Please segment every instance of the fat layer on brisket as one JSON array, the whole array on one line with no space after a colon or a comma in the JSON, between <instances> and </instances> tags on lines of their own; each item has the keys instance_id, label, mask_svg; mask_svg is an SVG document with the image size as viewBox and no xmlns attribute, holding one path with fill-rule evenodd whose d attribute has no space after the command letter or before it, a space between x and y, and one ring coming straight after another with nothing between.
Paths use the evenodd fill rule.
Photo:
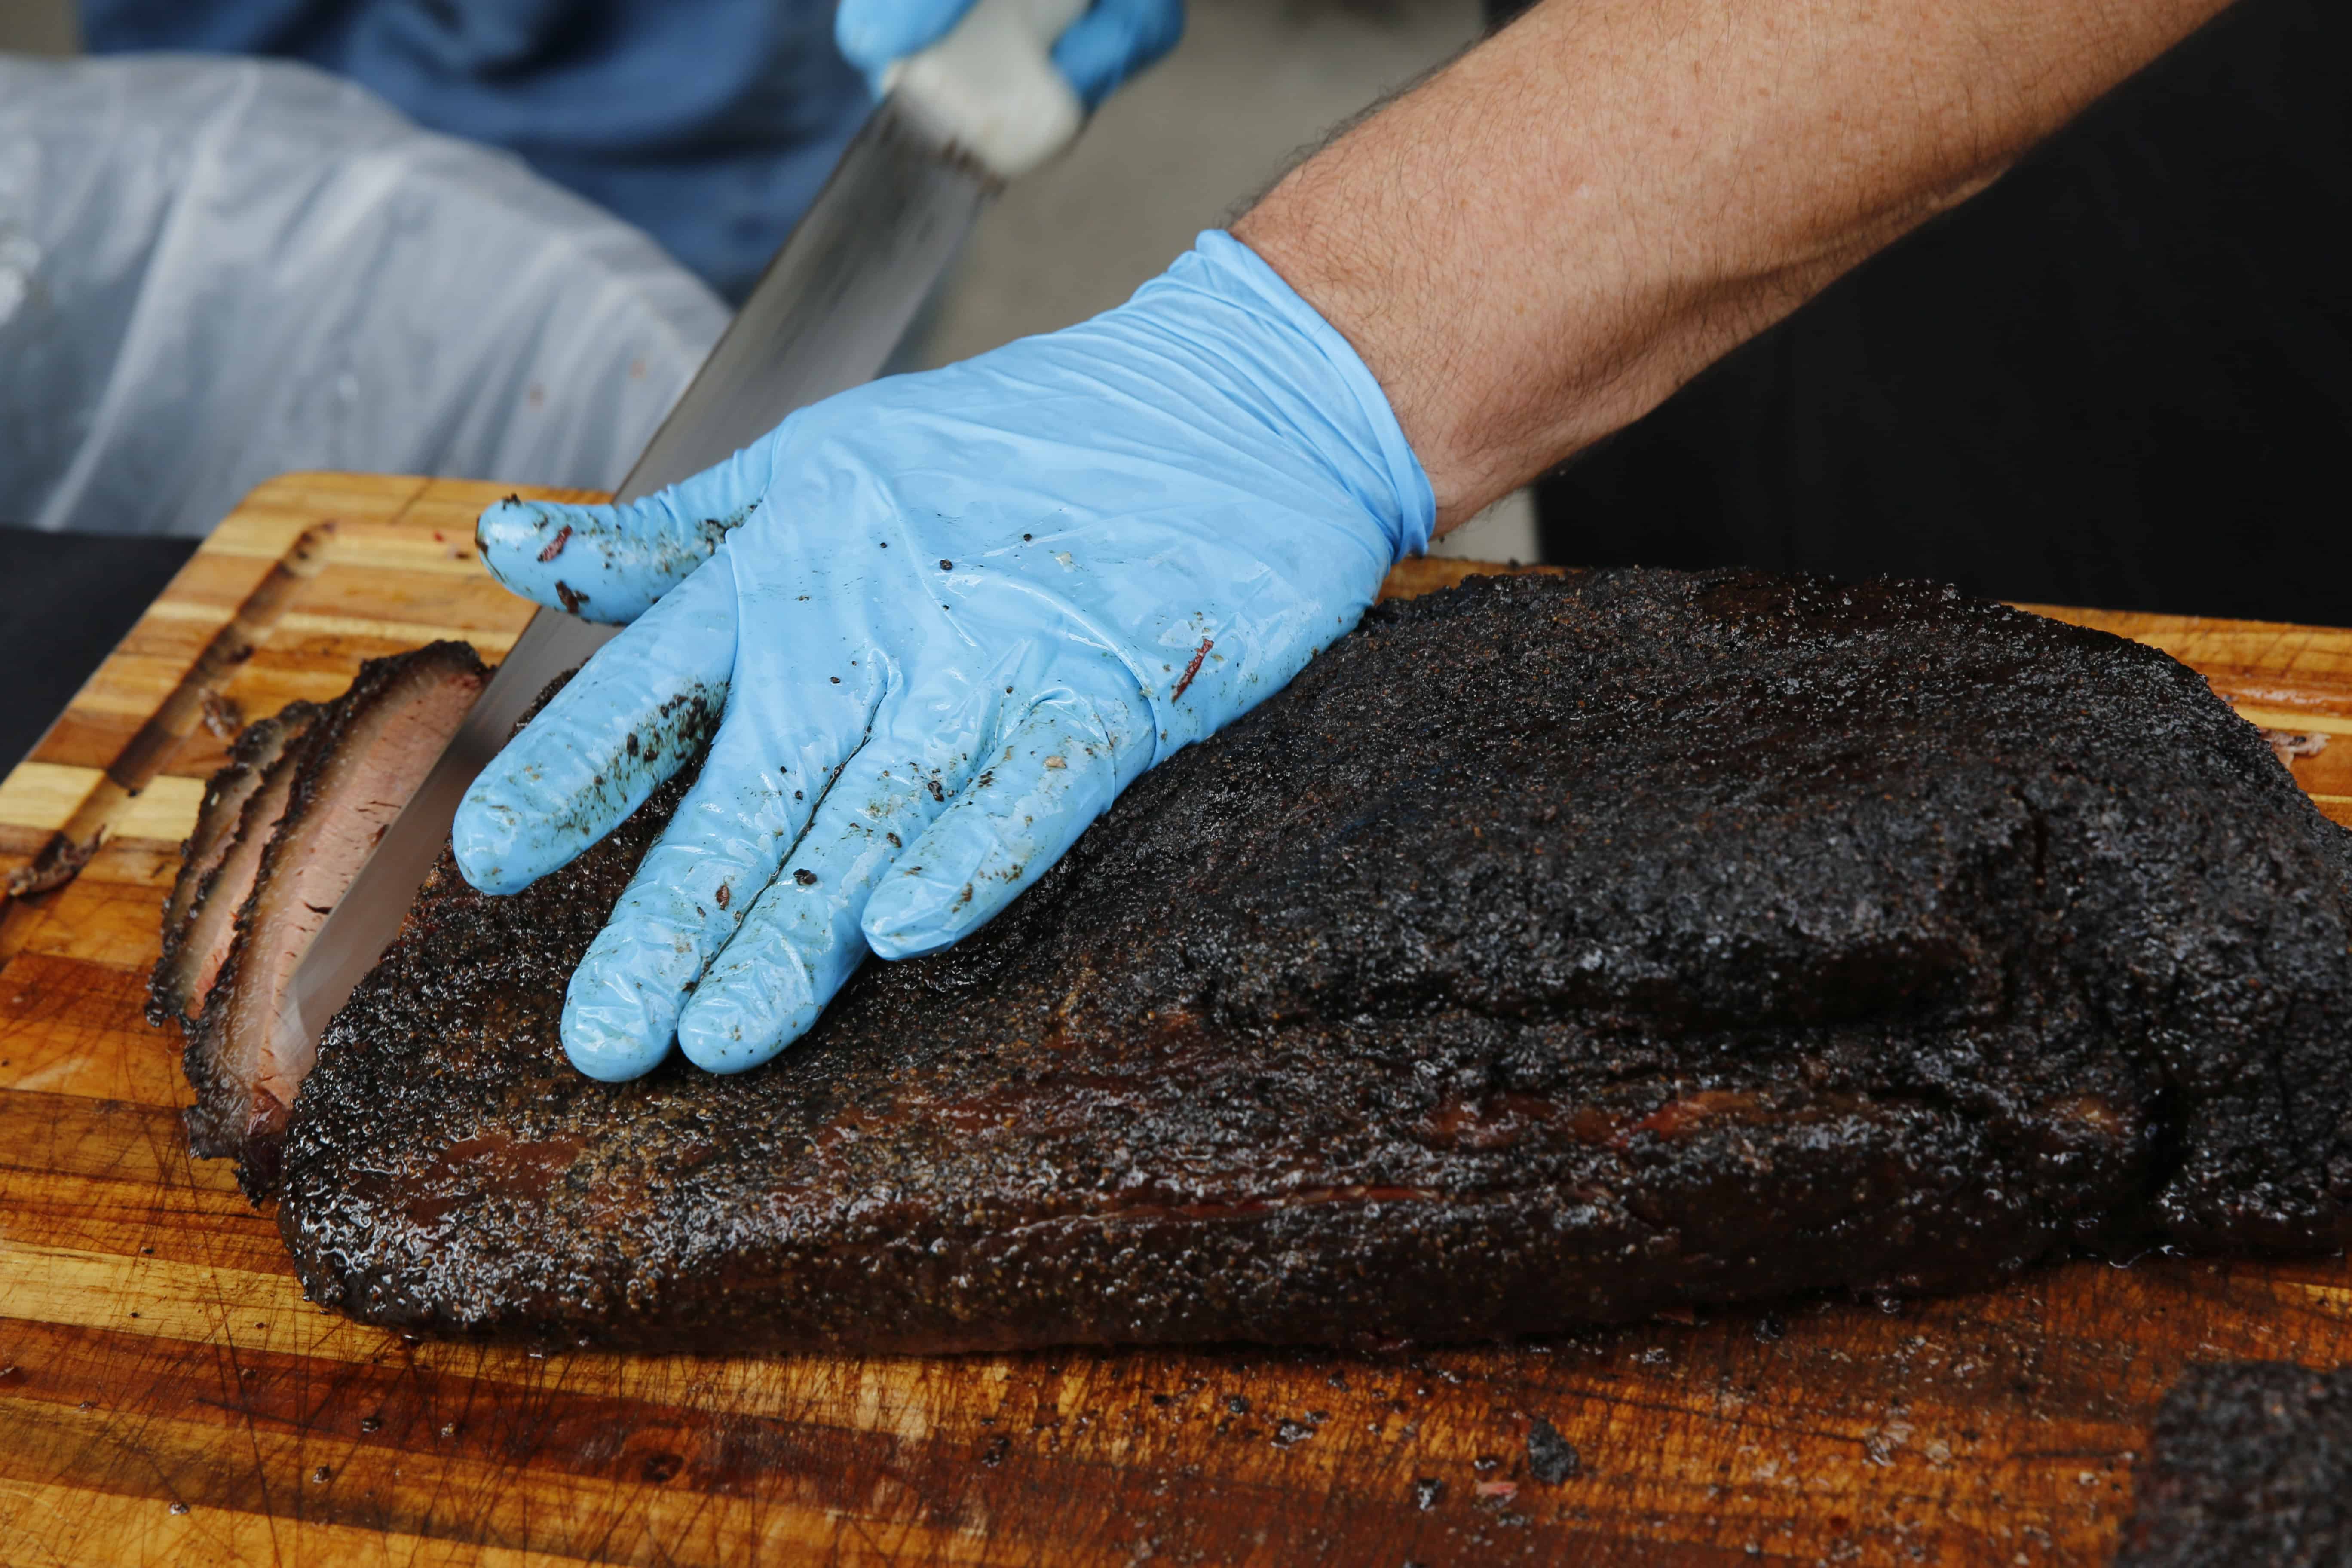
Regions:
<instances>
[{"instance_id":1,"label":"fat layer on brisket","mask_svg":"<svg viewBox=\"0 0 2352 1568\"><path fill-rule=\"evenodd\" d=\"M1142 778L1066 858L980 935L929 958L866 965L810 1036L764 1068L722 1079L673 1061L639 1082L607 1086L569 1069L557 1037L566 980L684 785L674 781L599 847L512 899L476 894L444 858L387 956L330 1027L289 1138L280 1227L316 1299L385 1325L661 1348L944 1351L1069 1343L1478 1339L1822 1288L1924 1292L1981 1286L2073 1247L2315 1248L2352 1235L2347 841L2196 674L2153 649L1919 584L1622 571L1562 580L1491 580L1377 611L1258 710Z\"/></svg>"},{"instance_id":2,"label":"fat layer on brisket","mask_svg":"<svg viewBox=\"0 0 2352 1568\"><path fill-rule=\"evenodd\" d=\"M346 693L322 710L302 717L299 739L286 745L243 806L236 840L226 847L213 886L194 899L190 930L219 928L226 897L236 896L234 921L220 931L217 973L173 958L167 903L166 951L151 994L151 1011L181 1015L186 1037L184 1066L197 1100L186 1113L191 1149L201 1157L236 1157L241 1186L257 1199L275 1186L278 1149L299 1085L311 1065L309 1041L289 1047L272 1037L277 1007L304 952L383 831L412 795L478 696L488 673L467 644L443 641L396 658L368 661ZM215 784L234 789L226 769ZM184 983L188 999L173 1005Z\"/></svg>"}]
</instances>

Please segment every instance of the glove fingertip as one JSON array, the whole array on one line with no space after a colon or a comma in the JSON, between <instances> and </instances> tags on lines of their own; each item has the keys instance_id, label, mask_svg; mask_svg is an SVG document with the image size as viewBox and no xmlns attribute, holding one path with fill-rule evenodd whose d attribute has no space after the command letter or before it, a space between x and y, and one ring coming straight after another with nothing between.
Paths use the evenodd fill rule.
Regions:
<instances>
[{"instance_id":1,"label":"glove fingertip","mask_svg":"<svg viewBox=\"0 0 2352 1568\"><path fill-rule=\"evenodd\" d=\"M452 820L451 847L461 877L479 892L501 897L518 892L537 879L538 872L520 863L516 830L520 819L511 809L483 799L470 789Z\"/></svg>"},{"instance_id":2,"label":"glove fingertip","mask_svg":"<svg viewBox=\"0 0 2352 1568\"><path fill-rule=\"evenodd\" d=\"M764 1063L807 1032L823 1008L813 993L808 968L792 953L771 952L751 960L723 961L710 971L678 1020L678 1047L696 1066L716 1073L740 1072Z\"/></svg>"},{"instance_id":3,"label":"glove fingertip","mask_svg":"<svg viewBox=\"0 0 2352 1568\"><path fill-rule=\"evenodd\" d=\"M920 955L950 946L985 917L974 911L976 893L969 883L948 889L916 873L887 878L870 899L861 918L860 930L871 952L889 962ZM976 862L980 855L951 857L933 854L939 846L927 847L926 858Z\"/></svg>"},{"instance_id":4,"label":"glove fingertip","mask_svg":"<svg viewBox=\"0 0 2352 1568\"><path fill-rule=\"evenodd\" d=\"M693 1006L680 1021L677 1037L678 1048L696 1066L707 1071L723 1074L744 1071L770 1060L805 1027L781 1031L772 1026L762 1028L761 1020L745 1016L741 1009L722 1005L709 1007Z\"/></svg>"},{"instance_id":5,"label":"glove fingertip","mask_svg":"<svg viewBox=\"0 0 2352 1568\"><path fill-rule=\"evenodd\" d=\"M565 1055L580 1072L601 1082L623 1082L643 1076L667 1057L670 1042L667 1032L654 1029L631 988L601 973L593 948L590 957L572 976L560 1026Z\"/></svg>"},{"instance_id":6,"label":"glove fingertip","mask_svg":"<svg viewBox=\"0 0 2352 1568\"><path fill-rule=\"evenodd\" d=\"M889 962L924 955L953 945L956 936L940 934L916 921L898 922L895 921L871 922L863 929L869 949L876 956Z\"/></svg>"},{"instance_id":7,"label":"glove fingertip","mask_svg":"<svg viewBox=\"0 0 2352 1568\"><path fill-rule=\"evenodd\" d=\"M603 1082L625 1082L642 1076L656 1066L667 1054L667 1042L656 1047L624 1031L614 1030L567 1005L561 1028L566 1057L582 1074Z\"/></svg>"},{"instance_id":8,"label":"glove fingertip","mask_svg":"<svg viewBox=\"0 0 2352 1568\"><path fill-rule=\"evenodd\" d=\"M519 874L508 866L498 850L460 844L455 847L456 858L461 876L476 891L493 897L508 897L522 891L537 880L536 876Z\"/></svg>"},{"instance_id":9,"label":"glove fingertip","mask_svg":"<svg viewBox=\"0 0 2352 1568\"><path fill-rule=\"evenodd\" d=\"M552 541L561 533L568 546L571 532L577 531L581 513L592 510L568 503L529 501L511 495L490 504L478 515L474 541L486 564L497 573L502 563L535 560L551 550Z\"/></svg>"},{"instance_id":10,"label":"glove fingertip","mask_svg":"<svg viewBox=\"0 0 2352 1568\"><path fill-rule=\"evenodd\" d=\"M521 500L510 496L483 510L475 525L475 542L483 564L496 581L517 595L593 620L619 625L634 618L659 591L614 594L614 566L608 542L616 535L613 507ZM595 595L571 585L593 582Z\"/></svg>"}]
</instances>

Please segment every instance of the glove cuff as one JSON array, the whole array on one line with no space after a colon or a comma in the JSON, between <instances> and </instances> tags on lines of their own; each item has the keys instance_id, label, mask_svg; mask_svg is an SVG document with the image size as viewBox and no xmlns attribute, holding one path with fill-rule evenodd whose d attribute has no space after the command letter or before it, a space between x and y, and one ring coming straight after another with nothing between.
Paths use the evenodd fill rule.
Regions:
<instances>
[{"instance_id":1,"label":"glove cuff","mask_svg":"<svg viewBox=\"0 0 2352 1568\"><path fill-rule=\"evenodd\" d=\"M1207 230L1198 235L1194 249L1170 268L1170 277L1206 273L1186 280L1214 289L1285 329L1325 363L1351 400L1357 420L1346 419L1347 409L1328 409L1329 417L1388 479L1388 497L1361 497L1387 531L1395 560L1425 552L1433 531L1435 508L1433 486L1404 434L1380 384L1349 342L1255 252L1223 230Z\"/></svg>"}]
</instances>

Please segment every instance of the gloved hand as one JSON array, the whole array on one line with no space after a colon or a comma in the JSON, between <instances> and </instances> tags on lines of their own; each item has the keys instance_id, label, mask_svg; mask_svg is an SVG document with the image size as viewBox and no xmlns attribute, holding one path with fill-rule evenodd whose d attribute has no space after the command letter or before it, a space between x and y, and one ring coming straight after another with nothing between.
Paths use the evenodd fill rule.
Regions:
<instances>
[{"instance_id":1,"label":"gloved hand","mask_svg":"<svg viewBox=\"0 0 2352 1568\"><path fill-rule=\"evenodd\" d=\"M571 1059L590 1076L614 1080L647 1071L676 1037L691 1060L718 1071L755 1066L804 1031L869 949L889 959L944 947L982 923L1038 877L1141 771L1263 700L1359 619L1395 560L1426 544L1435 512L1430 485L1376 382L1343 338L1240 242L1213 232L1123 308L946 369L871 384L803 410L727 463L630 506L501 502L480 518L482 559L516 593L597 619L631 622L475 782L454 823L458 866L478 889L510 893L575 857L633 810L717 728L701 773L571 981L562 1031Z\"/></svg>"},{"instance_id":2,"label":"gloved hand","mask_svg":"<svg viewBox=\"0 0 2352 1568\"><path fill-rule=\"evenodd\" d=\"M1089 10L1061 35L1052 53L1054 62L1088 109L1096 108L1113 89L1167 54L1181 37L1184 22L1184 0L1095 0ZM835 39L844 55L865 73L879 95L883 72L893 62L926 48L944 37L971 6L975 0L843 0L835 18Z\"/></svg>"}]
</instances>

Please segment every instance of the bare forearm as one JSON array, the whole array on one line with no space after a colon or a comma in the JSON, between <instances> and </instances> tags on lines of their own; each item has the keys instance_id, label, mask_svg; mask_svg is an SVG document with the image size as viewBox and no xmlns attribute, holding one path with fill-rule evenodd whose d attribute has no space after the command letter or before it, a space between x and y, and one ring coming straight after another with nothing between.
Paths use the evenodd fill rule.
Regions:
<instances>
[{"instance_id":1,"label":"bare forearm","mask_svg":"<svg viewBox=\"0 0 2352 1568\"><path fill-rule=\"evenodd\" d=\"M2228 0L1549 0L1296 170L1234 229L1349 339L1381 382L1437 492L1441 530L1647 411L1704 366L1927 217L1981 188L2021 153L2229 4Z\"/></svg>"}]
</instances>

